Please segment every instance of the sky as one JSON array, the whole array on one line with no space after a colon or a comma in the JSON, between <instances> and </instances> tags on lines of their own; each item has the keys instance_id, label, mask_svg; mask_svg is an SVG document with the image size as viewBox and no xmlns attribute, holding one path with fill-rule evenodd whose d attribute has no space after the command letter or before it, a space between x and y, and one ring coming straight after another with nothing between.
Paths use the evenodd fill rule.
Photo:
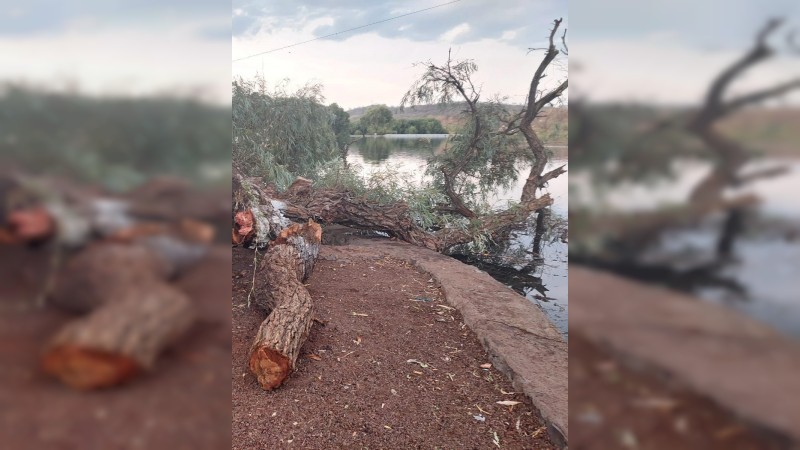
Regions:
<instances>
[{"instance_id":1,"label":"sky","mask_svg":"<svg viewBox=\"0 0 800 450\"><path fill-rule=\"evenodd\" d=\"M298 87L307 83L322 83L327 103L335 102L346 109L374 104L398 105L404 93L423 72L415 63L424 62L444 63L450 49L454 59L473 59L479 68L475 81L482 87L482 96L501 95L516 103L523 102L533 74L543 54L541 50L528 53L529 48L544 47L553 19L564 18L563 26L569 27L565 0L513 0L500 4L489 0L463 0L448 4L451 0L374 1L368 0L344 0L333 2L318 0L289 1L285 0L257 1L233 0L232 30L233 54L233 76L248 79L263 75L268 84L274 86L287 79L290 86ZM548 73L546 86L554 86L568 75L566 58L561 58ZM363 28L281 50L269 51L357 27ZM443 4L447 5L373 25L366 25ZM240 59L268 51L263 55Z\"/></svg>"},{"instance_id":2,"label":"sky","mask_svg":"<svg viewBox=\"0 0 800 450\"><path fill-rule=\"evenodd\" d=\"M695 104L701 99L710 83L721 70L738 58L753 45L755 36L770 17L784 17L788 21L773 38L777 53L775 57L751 71L733 86L732 95L770 86L780 81L800 77L800 52L791 53L786 45L787 31L800 28L800 0L761 0L757 2L709 0L654 0L645 2L638 0L570 0L571 35L570 74L573 99L584 98L600 101L630 101L680 105ZM783 102L794 105L800 104L800 96L795 94ZM797 36L800 46L800 30Z\"/></svg>"},{"instance_id":3,"label":"sky","mask_svg":"<svg viewBox=\"0 0 800 450\"><path fill-rule=\"evenodd\" d=\"M0 8L0 82L14 82L56 90L70 89L90 94L147 95L167 92L180 95L191 95L215 103L230 104L230 3L217 0L118 0L111 2L99 0L69 0L61 1L29 0L25 2L5 2Z\"/></svg>"}]
</instances>

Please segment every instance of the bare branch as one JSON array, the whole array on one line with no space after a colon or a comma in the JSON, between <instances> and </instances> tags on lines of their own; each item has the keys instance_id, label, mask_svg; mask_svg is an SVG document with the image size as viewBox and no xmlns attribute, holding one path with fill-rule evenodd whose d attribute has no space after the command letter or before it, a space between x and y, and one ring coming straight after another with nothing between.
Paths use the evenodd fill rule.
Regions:
<instances>
[{"instance_id":1,"label":"bare branch","mask_svg":"<svg viewBox=\"0 0 800 450\"><path fill-rule=\"evenodd\" d=\"M784 95L793 90L800 88L800 78L798 78L773 87L738 97L729 101L725 106L725 114L733 111L747 105L761 102L768 99Z\"/></svg>"},{"instance_id":2,"label":"bare branch","mask_svg":"<svg viewBox=\"0 0 800 450\"><path fill-rule=\"evenodd\" d=\"M566 165L562 165L542 175L541 176L538 181L538 185L540 188L545 186L552 179L556 178L566 172L566 168L565 170Z\"/></svg>"},{"instance_id":3,"label":"bare branch","mask_svg":"<svg viewBox=\"0 0 800 450\"><path fill-rule=\"evenodd\" d=\"M545 55L536 70L532 79L528 94L527 109L525 117L522 126L530 126L535 116L538 111L537 106L537 93L539 89L539 82L543 79L545 71L550 64L557 56L560 52L555 46L554 39L558 29L563 19L556 19L549 35L549 44Z\"/></svg>"},{"instance_id":4,"label":"bare branch","mask_svg":"<svg viewBox=\"0 0 800 450\"><path fill-rule=\"evenodd\" d=\"M730 84L745 71L759 62L771 56L773 52L767 44L767 39L782 23L782 19L771 19L757 35L754 47L719 75L717 79L713 82L708 92L704 106L695 121L694 127L703 127L718 119L723 115L730 112L723 104L723 97Z\"/></svg>"},{"instance_id":5,"label":"bare branch","mask_svg":"<svg viewBox=\"0 0 800 450\"><path fill-rule=\"evenodd\" d=\"M742 185L759 179L776 177L787 173L791 170L786 166L777 166L775 167L771 167L756 171L743 175L738 176L736 180L736 185Z\"/></svg>"}]
</instances>

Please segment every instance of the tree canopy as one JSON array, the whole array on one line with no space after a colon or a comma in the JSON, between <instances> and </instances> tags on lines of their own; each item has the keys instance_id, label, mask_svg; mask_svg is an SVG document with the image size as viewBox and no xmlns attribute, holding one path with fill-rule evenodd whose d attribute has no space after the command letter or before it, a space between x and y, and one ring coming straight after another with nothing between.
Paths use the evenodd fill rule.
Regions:
<instances>
[{"instance_id":1,"label":"tree canopy","mask_svg":"<svg viewBox=\"0 0 800 450\"><path fill-rule=\"evenodd\" d=\"M297 176L312 177L319 166L338 157L337 137L333 125L336 121L336 113L324 105L321 85L307 85L289 93L283 85L269 91L263 80L245 81L241 79L233 82L232 111L233 132L232 141L233 162L249 174L261 176L283 188Z\"/></svg>"}]
</instances>

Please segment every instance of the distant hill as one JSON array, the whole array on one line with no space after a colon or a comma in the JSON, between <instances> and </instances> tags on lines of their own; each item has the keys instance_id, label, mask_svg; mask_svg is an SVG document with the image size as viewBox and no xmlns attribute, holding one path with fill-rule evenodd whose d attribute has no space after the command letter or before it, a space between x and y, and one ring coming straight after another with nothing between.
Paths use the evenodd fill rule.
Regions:
<instances>
[{"instance_id":1,"label":"distant hill","mask_svg":"<svg viewBox=\"0 0 800 450\"><path fill-rule=\"evenodd\" d=\"M800 157L800 150L796 143L800 141L800 129L797 125L800 121L800 107L761 107L755 106L735 112L715 125L721 132L742 144L749 150L771 156L792 157ZM674 122L674 126L669 128L680 129L681 120L688 120L694 110L684 107L659 107L647 105L633 105L608 103L593 105L590 110L592 115L605 118L609 122L616 120L626 122L628 130L648 130L656 123L666 121ZM694 141L686 143L691 146ZM689 135L684 129L684 134Z\"/></svg>"},{"instance_id":2,"label":"distant hill","mask_svg":"<svg viewBox=\"0 0 800 450\"><path fill-rule=\"evenodd\" d=\"M463 122L462 113L466 107L464 102L446 106L438 105L421 105L413 107L402 108L395 106L389 107L395 119L409 119L434 118L440 121L444 127L450 131L454 131ZM568 116L566 107L555 107L544 110L541 117L534 122L534 127L544 142L548 144L567 145ZM376 105L369 105L348 110L351 122L358 120L369 108ZM508 104L508 109L519 109L521 105Z\"/></svg>"}]
</instances>

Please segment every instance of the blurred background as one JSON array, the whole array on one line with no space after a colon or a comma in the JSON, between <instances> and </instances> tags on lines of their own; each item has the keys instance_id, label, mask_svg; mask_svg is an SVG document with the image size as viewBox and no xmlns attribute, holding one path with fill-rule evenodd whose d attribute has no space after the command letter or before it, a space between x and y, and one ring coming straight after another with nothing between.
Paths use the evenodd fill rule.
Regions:
<instances>
[{"instance_id":1,"label":"blurred background","mask_svg":"<svg viewBox=\"0 0 800 450\"><path fill-rule=\"evenodd\" d=\"M800 4L786 0L751 2L628 1L594 2L579 0L571 2L570 17L570 257L570 420L574 448L793 448L798 438L800 384L792 374L800 368L800 298L797 294L800 258L800 150Z\"/></svg>"},{"instance_id":2,"label":"blurred background","mask_svg":"<svg viewBox=\"0 0 800 450\"><path fill-rule=\"evenodd\" d=\"M230 254L226 242L230 213L230 82L231 76L230 1L35 1L0 5L0 211L0 440L5 448L228 448L230 444L230 309L228 305Z\"/></svg>"}]
</instances>

